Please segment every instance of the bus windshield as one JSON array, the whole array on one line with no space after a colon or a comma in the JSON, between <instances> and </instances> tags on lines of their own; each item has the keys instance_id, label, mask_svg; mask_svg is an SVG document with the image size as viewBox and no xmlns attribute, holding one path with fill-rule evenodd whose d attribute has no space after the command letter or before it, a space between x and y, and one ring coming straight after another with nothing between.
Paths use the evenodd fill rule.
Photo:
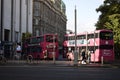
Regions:
<instances>
[{"instance_id":1,"label":"bus windshield","mask_svg":"<svg viewBox=\"0 0 120 80\"><path fill-rule=\"evenodd\" d=\"M44 37L42 36L38 37L37 38L37 43L43 42L44 41Z\"/></svg>"},{"instance_id":2,"label":"bus windshield","mask_svg":"<svg viewBox=\"0 0 120 80\"><path fill-rule=\"evenodd\" d=\"M35 38L31 38L30 43L36 43L37 39Z\"/></svg>"},{"instance_id":3,"label":"bus windshield","mask_svg":"<svg viewBox=\"0 0 120 80\"><path fill-rule=\"evenodd\" d=\"M113 38L113 33L111 32L101 32L100 35L100 39L107 40L112 40Z\"/></svg>"},{"instance_id":4,"label":"bus windshield","mask_svg":"<svg viewBox=\"0 0 120 80\"><path fill-rule=\"evenodd\" d=\"M46 42L57 42L57 37L53 35L46 35Z\"/></svg>"}]
</instances>

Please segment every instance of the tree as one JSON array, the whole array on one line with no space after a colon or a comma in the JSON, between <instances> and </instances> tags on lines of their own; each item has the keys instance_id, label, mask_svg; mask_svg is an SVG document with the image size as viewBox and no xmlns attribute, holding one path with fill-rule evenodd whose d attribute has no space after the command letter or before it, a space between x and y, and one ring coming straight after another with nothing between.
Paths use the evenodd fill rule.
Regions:
<instances>
[{"instance_id":1,"label":"tree","mask_svg":"<svg viewBox=\"0 0 120 80\"><path fill-rule=\"evenodd\" d=\"M28 32L27 33L23 33L22 37L22 41L23 41L28 38L32 36L32 34Z\"/></svg>"},{"instance_id":2,"label":"tree","mask_svg":"<svg viewBox=\"0 0 120 80\"><path fill-rule=\"evenodd\" d=\"M96 29L108 29L113 31L114 35L115 49L115 53L117 53L115 54L120 53L120 49L119 51L120 47L120 2L117 1L119 0L105 0L103 5L102 5L98 8L96 10L97 12L101 12L101 16L100 14L99 19L95 25L96 27Z\"/></svg>"},{"instance_id":3,"label":"tree","mask_svg":"<svg viewBox=\"0 0 120 80\"><path fill-rule=\"evenodd\" d=\"M120 18L118 17L120 15L117 14L120 14L120 3L117 2L117 0L105 0L103 5L102 5L98 8L96 10L97 12L101 12L101 16L100 14L99 19L97 23L96 24L96 29L104 29L102 28L106 29L108 28L104 25L108 22L110 21L108 20L110 15L111 17L112 15L117 16L117 17L115 18ZM114 21L114 20L115 19L111 20Z\"/></svg>"}]
</instances>

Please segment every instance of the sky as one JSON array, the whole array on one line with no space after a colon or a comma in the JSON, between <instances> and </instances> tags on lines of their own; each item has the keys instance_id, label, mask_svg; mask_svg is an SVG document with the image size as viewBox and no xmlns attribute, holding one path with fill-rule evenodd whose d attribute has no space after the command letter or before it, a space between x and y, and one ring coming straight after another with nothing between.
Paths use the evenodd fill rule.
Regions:
<instances>
[{"instance_id":1,"label":"sky","mask_svg":"<svg viewBox=\"0 0 120 80\"><path fill-rule=\"evenodd\" d=\"M63 0L64 4L65 2L66 8L67 23L67 29L72 30L74 33L75 31L75 16L74 18L75 14L75 5L76 7L77 13L76 11L77 19L77 25L76 23L77 27L77 33L93 31L95 30L95 23L97 23L100 13L97 13L96 11L97 7L98 9L100 5L102 5L104 0Z\"/></svg>"}]
</instances>

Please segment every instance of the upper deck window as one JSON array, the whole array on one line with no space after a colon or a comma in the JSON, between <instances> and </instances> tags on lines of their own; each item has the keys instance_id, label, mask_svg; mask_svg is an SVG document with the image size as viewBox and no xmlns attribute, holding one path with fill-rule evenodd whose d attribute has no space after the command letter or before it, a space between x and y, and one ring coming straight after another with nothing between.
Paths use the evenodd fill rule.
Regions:
<instances>
[{"instance_id":1,"label":"upper deck window","mask_svg":"<svg viewBox=\"0 0 120 80\"><path fill-rule=\"evenodd\" d=\"M78 34L77 39L86 39L86 35L79 35Z\"/></svg>"},{"instance_id":2,"label":"upper deck window","mask_svg":"<svg viewBox=\"0 0 120 80\"><path fill-rule=\"evenodd\" d=\"M113 38L113 33L111 32L100 32L100 39L107 40L112 40Z\"/></svg>"},{"instance_id":3,"label":"upper deck window","mask_svg":"<svg viewBox=\"0 0 120 80\"><path fill-rule=\"evenodd\" d=\"M75 36L65 36L65 40L75 40Z\"/></svg>"},{"instance_id":4,"label":"upper deck window","mask_svg":"<svg viewBox=\"0 0 120 80\"><path fill-rule=\"evenodd\" d=\"M46 35L46 42L57 42L57 36L51 35Z\"/></svg>"}]
</instances>

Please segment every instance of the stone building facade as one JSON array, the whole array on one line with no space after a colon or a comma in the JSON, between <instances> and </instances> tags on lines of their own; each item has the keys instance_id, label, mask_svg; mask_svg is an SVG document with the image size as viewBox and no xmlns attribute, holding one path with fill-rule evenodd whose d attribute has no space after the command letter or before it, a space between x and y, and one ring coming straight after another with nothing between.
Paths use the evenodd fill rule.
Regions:
<instances>
[{"instance_id":1,"label":"stone building facade","mask_svg":"<svg viewBox=\"0 0 120 80\"><path fill-rule=\"evenodd\" d=\"M54 33L58 34L59 39L60 43L61 44L62 44L64 37L65 32L66 34L66 23L67 21L65 11L66 11L66 7L63 1L61 0L0 0L0 44L3 41L17 42L21 42L22 40L22 34L28 32L33 34L33 36L36 36L48 33Z\"/></svg>"},{"instance_id":2,"label":"stone building facade","mask_svg":"<svg viewBox=\"0 0 120 80\"><path fill-rule=\"evenodd\" d=\"M66 21L67 23L66 15L65 10L66 12L66 7L63 1L61 0L34 0L33 3L33 34L34 36L38 36L40 35L49 33L58 34L59 42L61 45L64 39L64 35L66 32Z\"/></svg>"},{"instance_id":3,"label":"stone building facade","mask_svg":"<svg viewBox=\"0 0 120 80\"><path fill-rule=\"evenodd\" d=\"M21 42L22 34L27 32L32 33L32 11L33 13L32 8L33 10L32 6L33 0L0 0L0 42L4 41L17 42Z\"/></svg>"},{"instance_id":4,"label":"stone building facade","mask_svg":"<svg viewBox=\"0 0 120 80\"><path fill-rule=\"evenodd\" d=\"M33 14L32 16L33 10L33 0L0 0L0 50L3 50L4 52L4 56L8 59L12 59L13 56L15 52L16 44L17 43L21 42L22 44L22 34L24 33L28 33L26 32L32 33L32 25L33 21L32 23Z\"/></svg>"}]
</instances>

